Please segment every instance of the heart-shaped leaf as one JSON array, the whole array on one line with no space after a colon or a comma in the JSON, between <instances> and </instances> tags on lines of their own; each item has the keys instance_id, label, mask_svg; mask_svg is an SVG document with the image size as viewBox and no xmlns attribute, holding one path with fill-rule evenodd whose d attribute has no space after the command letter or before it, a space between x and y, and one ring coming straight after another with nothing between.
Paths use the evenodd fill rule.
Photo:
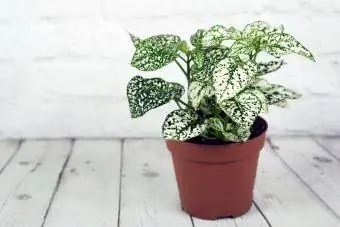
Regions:
<instances>
[{"instance_id":1,"label":"heart-shaped leaf","mask_svg":"<svg viewBox=\"0 0 340 227\"><path fill-rule=\"evenodd\" d=\"M131 35L133 41L136 48L133 58L131 62L131 65L142 71L151 71L156 70L163 67L167 65L176 59L178 55L179 48L182 43L180 37L173 35L156 35L158 36L153 36L143 40L141 40Z\"/></svg>"},{"instance_id":2,"label":"heart-shaped leaf","mask_svg":"<svg viewBox=\"0 0 340 227\"><path fill-rule=\"evenodd\" d=\"M232 98L245 88L257 73L257 64L251 61L243 62L235 58L225 58L217 64L213 72L213 85L215 90L215 94L217 98L217 102L221 102Z\"/></svg>"},{"instance_id":3,"label":"heart-shaped leaf","mask_svg":"<svg viewBox=\"0 0 340 227\"><path fill-rule=\"evenodd\" d=\"M263 106L262 102L263 102L253 90L247 90L238 95L231 100L224 101L220 105L224 112L236 123L242 128L247 129L249 129L252 125L254 121L259 114Z\"/></svg>"},{"instance_id":4,"label":"heart-shaped leaf","mask_svg":"<svg viewBox=\"0 0 340 227\"><path fill-rule=\"evenodd\" d=\"M130 111L132 119L144 115L148 111L155 108L167 103L174 99L179 99L184 93L184 87L177 83L167 82L160 78L156 78L146 79L140 76L135 76L129 81L127 88L127 95L129 103Z\"/></svg>"},{"instance_id":5,"label":"heart-shaped leaf","mask_svg":"<svg viewBox=\"0 0 340 227\"><path fill-rule=\"evenodd\" d=\"M166 118L163 124L162 130L162 134L165 139L184 141L198 136L202 134L205 130L207 126L207 122L199 122L198 116L191 110L187 109L185 110L176 110L170 113Z\"/></svg>"}]
</instances>

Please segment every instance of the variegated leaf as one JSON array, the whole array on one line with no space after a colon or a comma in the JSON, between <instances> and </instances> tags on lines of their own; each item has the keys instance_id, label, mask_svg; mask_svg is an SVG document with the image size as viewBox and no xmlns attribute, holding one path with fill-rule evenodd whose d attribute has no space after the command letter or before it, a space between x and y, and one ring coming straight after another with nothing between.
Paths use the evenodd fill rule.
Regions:
<instances>
[{"instance_id":1,"label":"variegated leaf","mask_svg":"<svg viewBox=\"0 0 340 227\"><path fill-rule=\"evenodd\" d=\"M227 28L221 25L216 25L212 27L207 31L203 34L203 37L201 41L202 42L202 46L207 47L212 47L220 45L222 41L227 40L234 40L240 37L240 33L233 27L227 29Z\"/></svg>"},{"instance_id":2,"label":"variegated leaf","mask_svg":"<svg viewBox=\"0 0 340 227\"><path fill-rule=\"evenodd\" d=\"M238 57L241 55L246 55L251 56L249 55L255 54L255 49L249 41L250 40L244 39L240 39L236 41L235 41L230 48L230 50L228 54L229 57Z\"/></svg>"},{"instance_id":3,"label":"variegated leaf","mask_svg":"<svg viewBox=\"0 0 340 227\"><path fill-rule=\"evenodd\" d=\"M251 133L249 129L250 128L241 128L240 126L238 129L236 125L235 128L237 130L229 131L224 133L225 139L230 141L237 142L242 142L246 141L250 137Z\"/></svg>"},{"instance_id":4,"label":"variegated leaf","mask_svg":"<svg viewBox=\"0 0 340 227\"><path fill-rule=\"evenodd\" d=\"M140 43L141 41L141 39L137 37L130 33L129 33L131 40L136 48Z\"/></svg>"},{"instance_id":5,"label":"variegated leaf","mask_svg":"<svg viewBox=\"0 0 340 227\"><path fill-rule=\"evenodd\" d=\"M207 124L206 122L200 123L198 117L193 111L187 109L185 110L176 110L170 113L166 118L163 124L162 130L162 134L165 139L184 141L198 136L202 134L206 130Z\"/></svg>"},{"instance_id":6,"label":"variegated leaf","mask_svg":"<svg viewBox=\"0 0 340 227\"><path fill-rule=\"evenodd\" d=\"M313 61L315 61L313 56L310 51L299 42L292 36L288 34L284 33L273 33L275 34L270 34L264 38L264 40L263 49L267 52L275 57L280 58L281 56L294 53L308 58Z\"/></svg>"},{"instance_id":7,"label":"variegated leaf","mask_svg":"<svg viewBox=\"0 0 340 227\"><path fill-rule=\"evenodd\" d=\"M140 76L134 76L130 81L127 86L127 95L129 103L130 111L132 119L144 115L148 111L155 108L160 106L174 99L179 99L183 95L184 91L184 87L177 83L167 82L162 79L158 78L145 79Z\"/></svg>"},{"instance_id":8,"label":"variegated leaf","mask_svg":"<svg viewBox=\"0 0 340 227\"><path fill-rule=\"evenodd\" d=\"M234 99L225 101L221 103L220 104L221 107L226 114L236 123L242 128L247 129L249 129L260 112L262 108L262 104L260 99L259 99L257 95L250 91L246 91L236 96Z\"/></svg>"},{"instance_id":9,"label":"variegated leaf","mask_svg":"<svg viewBox=\"0 0 340 227\"><path fill-rule=\"evenodd\" d=\"M269 105L275 104L279 102L283 101L287 99L297 99L301 97L301 95L283 86L275 84L268 84L258 87L257 88L265 95Z\"/></svg>"},{"instance_id":10,"label":"variegated leaf","mask_svg":"<svg viewBox=\"0 0 340 227\"><path fill-rule=\"evenodd\" d=\"M256 21L247 25L246 26L242 33L242 37L245 38L252 40L254 40L254 39L265 35L269 33L282 33L283 31L283 27L278 27L278 28L270 26L269 24L263 21Z\"/></svg>"},{"instance_id":11,"label":"variegated leaf","mask_svg":"<svg viewBox=\"0 0 340 227\"><path fill-rule=\"evenodd\" d=\"M220 132L223 133L225 132L225 127L223 121L221 119L217 118L213 117L215 118L211 118L207 120L207 127L210 128L211 128Z\"/></svg>"},{"instance_id":12,"label":"variegated leaf","mask_svg":"<svg viewBox=\"0 0 340 227\"><path fill-rule=\"evenodd\" d=\"M201 100L205 97L211 97L213 94L214 96L212 75L216 64L226 56L229 50L225 48L209 48L204 50L199 50L199 53L203 53L203 58L196 62L200 62L202 63L197 63L200 68L196 66L191 76L191 81L189 87L189 96L196 108L198 106Z\"/></svg>"},{"instance_id":13,"label":"variegated leaf","mask_svg":"<svg viewBox=\"0 0 340 227\"><path fill-rule=\"evenodd\" d=\"M198 81L194 81L189 84L189 88L188 92L189 96L189 99L193 107L198 108L202 99L206 97L210 97L214 95L214 92L212 86L206 83L203 83Z\"/></svg>"},{"instance_id":14,"label":"variegated leaf","mask_svg":"<svg viewBox=\"0 0 340 227\"><path fill-rule=\"evenodd\" d=\"M199 70L203 68L205 60L205 54L204 50L196 49L194 49L191 54L193 58L193 62L197 70Z\"/></svg>"},{"instance_id":15,"label":"variegated leaf","mask_svg":"<svg viewBox=\"0 0 340 227\"><path fill-rule=\"evenodd\" d=\"M277 61L273 61L258 63L258 75L260 76L277 71L283 65L283 61L281 60Z\"/></svg>"},{"instance_id":16,"label":"variegated leaf","mask_svg":"<svg viewBox=\"0 0 340 227\"><path fill-rule=\"evenodd\" d=\"M225 58L217 64L213 72L213 85L215 90L215 94L217 98L217 102L221 102L232 98L245 88L257 73L257 67L255 63L251 61L245 63L240 61L233 58Z\"/></svg>"},{"instance_id":17,"label":"variegated leaf","mask_svg":"<svg viewBox=\"0 0 340 227\"><path fill-rule=\"evenodd\" d=\"M213 129L219 132L219 133L224 138L220 138L225 141L229 141L238 142L244 141L248 139L251 133L249 129L245 129L237 126L235 123L229 122L226 124L219 118L211 118L206 121L208 122L207 131L209 131L209 129Z\"/></svg>"},{"instance_id":18,"label":"variegated leaf","mask_svg":"<svg viewBox=\"0 0 340 227\"><path fill-rule=\"evenodd\" d=\"M200 30L196 30L198 31L190 37L190 40L191 44L197 48L203 47L202 46L202 40L204 33L205 35L205 30L203 29L198 29Z\"/></svg>"},{"instance_id":19,"label":"variegated leaf","mask_svg":"<svg viewBox=\"0 0 340 227\"><path fill-rule=\"evenodd\" d=\"M133 38L133 42L135 43L136 49L132 60L131 65L142 71L151 71L156 70L163 67L167 65L173 61L178 57L178 52L181 41L180 37L173 35L156 35L158 36L153 36L143 40L137 40L137 38Z\"/></svg>"},{"instance_id":20,"label":"variegated leaf","mask_svg":"<svg viewBox=\"0 0 340 227\"><path fill-rule=\"evenodd\" d=\"M266 97L265 94L258 90L254 89L250 89L249 92L250 92L257 96L258 100L259 99L261 103L261 112L266 113L268 112L268 102Z\"/></svg>"},{"instance_id":21,"label":"variegated leaf","mask_svg":"<svg viewBox=\"0 0 340 227\"><path fill-rule=\"evenodd\" d=\"M272 104L274 105L282 108L288 108L289 106L288 101L287 100L284 100L280 101L276 103Z\"/></svg>"}]
</instances>

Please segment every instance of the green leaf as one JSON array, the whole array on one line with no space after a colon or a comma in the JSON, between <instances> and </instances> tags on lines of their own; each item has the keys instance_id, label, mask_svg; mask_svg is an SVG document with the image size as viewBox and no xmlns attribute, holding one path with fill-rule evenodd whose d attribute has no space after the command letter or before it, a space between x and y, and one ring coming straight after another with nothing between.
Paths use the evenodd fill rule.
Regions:
<instances>
[{"instance_id":1,"label":"green leaf","mask_svg":"<svg viewBox=\"0 0 340 227\"><path fill-rule=\"evenodd\" d=\"M218 103L228 99L232 98L236 95L247 86L252 79L257 73L257 66L254 62L250 61L244 63L234 58L225 58L217 64L213 72L213 84Z\"/></svg>"},{"instance_id":2,"label":"green leaf","mask_svg":"<svg viewBox=\"0 0 340 227\"><path fill-rule=\"evenodd\" d=\"M255 39L268 34L269 33L282 33L283 31L283 27L276 28L271 26L267 23L263 21L255 21L255 22L248 24L244 29L242 33L242 37L248 39L252 41Z\"/></svg>"},{"instance_id":3,"label":"green leaf","mask_svg":"<svg viewBox=\"0 0 340 227\"><path fill-rule=\"evenodd\" d=\"M133 38L136 48L133 58L131 62L131 65L142 71L151 71L156 70L163 67L167 65L173 61L178 57L178 52L181 42L180 37L173 35L159 35L153 36L148 38L144 40L138 40L137 38Z\"/></svg>"},{"instance_id":4,"label":"green leaf","mask_svg":"<svg viewBox=\"0 0 340 227\"><path fill-rule=\"evenodd\" d=\"M186 41L182 41L179 46L179 50L186 54L188 54L190 50L190 49Z\"/></svg>"},{"instance_id":5,"label":"green leaf","mask_svg":"<svg viewBox=\"0 0 340 227\"><path fill-rule=\"evenodd\" d=\"M266 98L265 94L258 90L254 89L249 89L248 91L254 94L258 99L259 101L260 99L261 105L261 112L266 113L268 112L268 105L267 96Z\"/></svg>"},{"instance_id":6,"label":"green leaf","mask_svg":"<svg viewBox=\"0 0 340 227\"><path fill-rule=\"evenodd\" d=\"M215 67L218 62L225 58L228 52L228 48L206 48L208 49L201 50L195 49L195 53L196 52L201 54L194 55L195 69L191 76L191 81L189 85L189 98L193 101L193 105L197 108L201 100L205 97L210 97L214 95L213 84L213 80L212 75Z\"/></svg>"},{"instance_id":7,"label":"green leaf","mask_svg":"<svg viewBox=\"0 0 340 227\"><path fill-rule=\"evenodd\" d=\"M163 124L162 131L163 137L166 139L177 140L182 141L199 136L206 130L207 124L206 122L200 123L198 117L193 111L186 109L188 110L176 110L170 113L166 118Z\"/></svg>"},{"instance_id":8,"label":"green leaf","mask_svg":"<svg viewBox=\"0 0 340 227\"><path fill-rule=\"evenodd\" d=\"M200 30L196 30L198 31L190 37L190 40L191 44L197 48L203 47L202 46L202 40L204 33L205 35L205 30L203 29L198 29Z\"/></svg>"},{"instance_id":9,"label":"green leaf","mask_svg":"<svg viewBox=\"0 0 340 227\"><path fill-rule=\"evenodd\" d=\"M283 100L281 101L280 101L276 103L274 103L274 105L282 108L288 108L289 106L288 102L286 101L288 100Z\"/></svg>"},{"instance_id":10,"label":"green leaf","mask_svg":"<svg viewBox=\"0 0 340 227\"><path fill-rule=\"evenodd\" d=\"M199 81L194 81L189 84L188 95L189 93L189 99L193 107L198 108L202 100L206 97L210 97L214 95L214 92L212 86L206 83L198 82Z\"/></svg>"},{"instance_id":11,"label":"green leaf","mask_svg":"<svg viewBox=\"0 0 340 227\"><path fill-rule=\"evenodd\" d=\"M299 42L292 36L288 34L284 33L273 33L275 34L270 34L266 37L264 39L263 49L270 54L275 57L280 58L281 56L294 53L308 58L313 61L315 61L315 60L311 52Z\"/></svg>"},{"instance_id":12,"label":"green leaf","mask_svg":"<svg viewBox=\"0 0 340 227\"><path fill-rule=\"evenodd\" d=\"M273 84L265 84L261 86L256 87L266 96L267 101L269 105L275 104L279 102L283 101L287 99L297 99L301 97L301 95L281 85ZM278 104L281 105L283 104Z\"/></svg>"},{"instance_id":13,"label":"green leaf","mask_svg":"<svg viewBox=\"0 0 340 227\"><path fill-rule=\"evenodd\" d=\"M218 118L211 118L207 120L207 127L223 133L225 132L225 128L224 124L222 120Z\"/></svg>"},{"instance_id":14,"label":"green leaf","mask_svg":"<svg viewBox=\"0 0 340 227\"><path fill-rule=\"evenodd\" d=\"M167 103L174 99L178 99L184 94L184 90L183 86L177 83L167 82L160 78L156 78L146 79L140 76L134 76L130 81L127 86L127 95L129 103L130 111L132 119L144 115L148 111L155 108Z\"/></svg>"},{"instance_id":15,"label":"green leaf","mask_svg":"<svg viewBox=\"0 0 340 227\"><path fill-rule=\"evenodd\" d=\"M209 129L213 129L219 132L224 136L223 140L228 141L239 142L244 141L248 139L251 133L249 129L246 129L239 127L233 123L228 123L225 125L223 121L221 119L217 118L211 118L207 120L208 126L207 132Z\"/></svg>"},{"instance_id":16,"label":"green leaf","mask_svg":"<svg viewBox=\"0 0 340 227\"><path fill-rule=\"evenodd\" d=\"M230 141L237 142L242 142L246 141L250 137L251 133L249 129L239 127L238 129L236 126L236 130L230 131L224 133L225 139Z\"/></svg>"},{"instance_id":17,"label":"green leaf","mask_svg":"<svg viewBox=\"0 0 340 227\"><path fill-rule=\"evenodd\" d=\"M240 37L240 33L233 27L227 29L227 28L221 25L214 25L214 26L204 33L202 39L201 38L202 46L206 47L210 47L219 46L223 40L234 40Z\"/></svg>"},{"instance_id":18,"label":"green leaf","mask_svg":"<svg viewBox=\"0 0 340 227\"><path fill-rule=\"evenodd\" d=\"M136 48L140 43L141 41L141 39L137 37L130 33L129 33L131 40Z\"/></svg>"},{"instance_id":19,"label":"green leaf","mask_svg":"<svg viewBox=\"0 0 340 227\"><path fill-rule=\"evenodd\" d=\"M194 49L191 54L193 58L193 62L196 68L197 69L199 70L203 68L205 60L206 60L205 57L205 52L202 50L198 49Z\"/></svg>"},{"instance_id":20,"label":"green leaf","mask_svg":"<svg viewBox=\"0 0 340 227\"><path fill-rule=\"evenodd\" d=\"M234 99L225 101L221 103L220 104L221 107L226 114L236 123L242 128L247 129L249 129L252 125L254 121L259 114L262 108L262 102L258 95L253 92L254 91L249 91L247 90L240 94L235 97Z\"/></svg>"},{"instance_id":21,"label":"green leaf","mask_svg":"<svg viewBox=\"0 0 340 227\"><path fill-rule=\"evenodd\" d=\"M281 60L277 61L272 61L260 63L258 63L258 72L259 76L260 76L277 71L283 65L283 61Z\"/></svg>"}]
</instances>

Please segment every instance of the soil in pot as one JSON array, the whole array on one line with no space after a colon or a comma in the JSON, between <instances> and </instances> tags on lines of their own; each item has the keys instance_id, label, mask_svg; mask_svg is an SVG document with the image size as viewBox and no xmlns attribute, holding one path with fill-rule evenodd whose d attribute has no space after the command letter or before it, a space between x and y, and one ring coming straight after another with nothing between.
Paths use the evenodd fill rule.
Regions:
<instances>
[{"instance_id":1,"label":"soil in pot","mask_svg":"<svg viewBox=\"0 0 340 227\"><path fill-rule=\"evenodd\" d=\"M166 142L168 148L171 152L183 210L192 215L199 218L214 220L223 217L236 217L241 215L248 211L252 204L253 192L259 153L264 144L267 125L266 121L259 117L252 128L252 138L243 143L222 143L221 141L209 140L202 140L202 138L197 138L184 142L168 140Z\"/></svg>"}]
</instances>

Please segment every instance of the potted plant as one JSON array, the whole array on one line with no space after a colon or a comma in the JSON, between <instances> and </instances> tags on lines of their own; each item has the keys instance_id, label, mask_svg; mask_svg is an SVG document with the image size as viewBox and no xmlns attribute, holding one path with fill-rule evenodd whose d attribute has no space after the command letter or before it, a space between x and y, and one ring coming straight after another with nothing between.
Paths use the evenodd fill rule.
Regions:
<instances>
[{"instance_id":1,"label":"potted plant","mask_svg":"<svg viewBox=\"0 0 340 227\"><path fill-rule=\"evenodd\" d=\"M287 100L300 98L299 94L283 86L268 82L262 77L279 69L283 65L282 56L293 53L304 56L314 61L313 55L292 36L284 31L283 27L273 27L261 20L247 25L241 32L233 27L227 28L221 25L216 25L206 30L200 29L190 37L191 45L176 35L158 35L143 39L130 35L136 50L132 60L131 65L142 71L154 71L174 62L184 74L187 80L187 95L184 99L185 87L175 82L167 82L160 78L145 78L141 76L134 76L127 85L127 95L132 118L140 117L150 110L172 101L176 103L178 108L167 115L162 127L162 134L171 153L178 185L182 209L194 216L206 219L214 219L231 216L235 217L245 213L251 208L254 184L259 152L264 145L267 122L258 115L268 112L268 106L273 105L280 107L288 107ZM261 51L267 53L273 58L264 62L260 61L258 55Z\"/></svg>"}]
</instances>

